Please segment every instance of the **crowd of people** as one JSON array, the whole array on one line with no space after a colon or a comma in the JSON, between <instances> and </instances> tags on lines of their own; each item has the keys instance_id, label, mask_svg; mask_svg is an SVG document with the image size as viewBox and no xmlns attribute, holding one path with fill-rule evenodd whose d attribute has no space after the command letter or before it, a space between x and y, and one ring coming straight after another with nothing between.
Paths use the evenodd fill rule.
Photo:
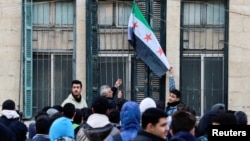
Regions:
<instances>
[{"instance_id":1,"label":"crowd of people","mask_svg":"<svg viewBox=\"0 0 250 141\"><path fill-rule=\"evenodd\" d=\"M181 101L182 94L175 86L172 69L169 70L169 90L170 94L166 105L158 102L149 97L144 98L141 102L130 101L123 98L122 92L117 88L122 84L122 80L118 79L112 88L108 85L104 85L100 87L100 95L94 98L91 105L87 105L85 99L81 96L82 86L81 80L72 80L72 93L63 101L61 105L47 106L40 110L35 117L35 121L26 126L20 119L20 115L15 108L15 102L10 99L4 101L2 105L2 114L0 118L0 141L81 141L207 141L209 126L214 125L248 125L247 116L245 112L239 111L228 110L223 103L218 103L212 106L210 111L202 116L198 123L196 119L196 112L187 105Z\"/></svg>"}]
</instances>

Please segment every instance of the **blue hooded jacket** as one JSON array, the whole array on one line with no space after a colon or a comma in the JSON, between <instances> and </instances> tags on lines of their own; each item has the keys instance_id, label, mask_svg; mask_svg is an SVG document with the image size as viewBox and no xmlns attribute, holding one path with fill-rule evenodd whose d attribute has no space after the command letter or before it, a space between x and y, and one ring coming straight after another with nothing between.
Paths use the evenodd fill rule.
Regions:
<instances>
[{"instance_id":1,"label":"blue hooded jacket","mask_svg":"<svg viewBox=\"0 0 250 141\"><path fill-rule=\"evenodd\" d=\"M129 141L133 140L136 136L138 132L140 129L140 119L141 115L140 111L139 106L137 103L132 101L128 101L127 103L126 101L122 107L120 114L121 124L121 130L120 134L122 139L122 141ZM113 137L112 137L108 140L110 141L114 141Z\"/></svg>"},{"instance_id":2,"label":"blue hooded jacket","mask_svg":"<svg viewBox=\"0 0 250 141\"><path fill-rule=\"evenodd\" d=\"M75 138L74 133L74 131L72 123L70 119L65 117L61 117L57 119L52 123L52 124L49 131L49 136L51 141L53 141L57 139L62 137L66 137L74 139Z\"/></svg>"}]
</instances>

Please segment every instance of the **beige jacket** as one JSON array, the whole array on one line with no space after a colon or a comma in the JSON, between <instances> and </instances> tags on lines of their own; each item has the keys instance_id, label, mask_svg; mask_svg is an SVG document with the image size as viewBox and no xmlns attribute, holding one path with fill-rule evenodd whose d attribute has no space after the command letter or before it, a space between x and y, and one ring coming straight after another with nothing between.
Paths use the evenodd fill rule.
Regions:
<instances>
[{"instance_id":1,"label":"beige jacket","mask_svg":"<svg viewBox=\"0 0 250 141\"><path fill-rule=\"evenodd\" d=\"M81 109L85 107L87 107L87 105L86 100L82 97L80 102L77 102L72 95L73 94L69 94L69 96L65 99L61 105L62 107L67 103L71 103L75 105L75 108Z\"/></svg>"}]
</instances>

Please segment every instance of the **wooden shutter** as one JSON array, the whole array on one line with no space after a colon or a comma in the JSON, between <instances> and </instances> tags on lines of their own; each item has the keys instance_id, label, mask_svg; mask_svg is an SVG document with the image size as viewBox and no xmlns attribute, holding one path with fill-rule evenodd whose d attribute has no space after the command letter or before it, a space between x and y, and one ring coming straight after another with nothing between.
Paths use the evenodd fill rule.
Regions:
<instances>
[{"instance_id":1,"label":"wooden shutter","mask_svg":"<svg viewBox=\"0 0 250 141\"><path fill-rule=\"evenodd\" d=\"M139 102L145 97L151 97L156 101L160 100L165 101L165 77L161 78L160 78L152 72L148 66L140 59L138 57L134 57L134 61L133 66L134 70L132 71L135 73L135 77L132 76L132 80L134 80L134 82L131 88L135 87L136 88L132 89L135 96L133 96L134 99ZM162 26L161 27L162 22L161 15L162 11L161 3L159 0L157 1L135 0L144 16L148 21L150 25L153 29L154 33L160 43L160 39L161 35L160 33ZM165 43L163 49L165 50ZM163 80L164 78L164 81L160 81Z\"/></svg>"},{"instance_id":2,"label":"wooden shutter","mask_svg":"<svg viewBox=\"0 0 250 141\"><path fill-rule=\"evenodd\" d=\"M33 87L32 89L33 79L33 75L32 77L33 71L32 73L33 67L33 59L32 40L32 0L24 0L23 12L24 16L24 24L23 31L24 29L23 36L24 62L24 104L24 118L31 118L32 116L32 93Z\"/></svg>"},{"instance_id":3,"label":"wooden shutter","mask_svg":"<svg viewBox=\"0 0 250 141\"><path fill-rule=\"evenodd\" d=\"M148 82L149 82L148 78L149 72L149 68L141 59L136 56L132 58L133 62L132 67L133 69L132 74L133 72L132 79L133 82L131 87L133 92L132 94L133 100L134 100L140 103L142 99L149 96L149 87ZM144 0L137 0L135 1L140 9L140 10L146 19L148 19L147 14L148 10L147 10L149 7L148 2L147 2Z\"/></svg>"},{"instance_id":4,"label":"wooden shutter","mask_svg":"<svg viewBox=\"0 0 250 141\"><path fill-rule=\"evenodd\" d=\"M161 45L161 46L165 51L165 44L161 44L160 39L162 35L160 34L165 32L161 28L161 21L164 21L164 19L162 19L161 15L163 8L161 8L162 3L158 0L153 0L150 4L150 15L151 26L155 35L156 36L158 40ZM165 77L159 78L156 74L152 72L152 73L150 76L150 86L152 94L151 94L153 99L157 101L161 101L160 100L165 102L164 97L165 99ZM160 83L161 81L159 80L163 79L162 83ZM162 91L162 97L161 95L160 91L161 93ZM164 32L161 32L162 31Z\"/></svg>"},{"instance_id":5,"label":"wooden shutter","mask_svg":"<svg viewBox=\"0 0 250 141\"><path fill-rule=\"evenodd\" d=\"M97 78L99 78L97 71L98 69L98 36L97 29L98 21L97 13L98 3L96 0L92 0L87 2L87 18L85 19L89 19L91 20L86 20L86 32L88 36L86 38L86 50L87 54L86 59L87 63L87 89L87 99L86 97L89 106L92 102L92 98L98 95L98 91L99 83Z\"/></svg>"}]
</instances>

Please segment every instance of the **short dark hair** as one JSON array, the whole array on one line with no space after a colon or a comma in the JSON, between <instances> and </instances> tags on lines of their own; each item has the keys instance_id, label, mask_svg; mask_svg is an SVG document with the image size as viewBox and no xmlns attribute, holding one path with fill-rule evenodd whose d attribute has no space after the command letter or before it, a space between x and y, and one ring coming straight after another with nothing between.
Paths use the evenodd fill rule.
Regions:
<instances>
[{"instance_id":1,"label":"short dark hair","mask_svg":"<svg viewBox=\"0 0 250 141\"><path fill-rule=\"evenodd\" d=\"M50 116L46 113L48 112L42 111L41 111L37 112L37 114L35 116L35 120L39 117L43 115Z\"/></svg>"},{"instance_id":2,"label":"short dark hair","mask_svg":"<svg viewBox=\"0 0 250 141\"><path fill-rule=\"evenodd\" d=\"M120 111L117 109L111 109L109 112L109 113L108 117L110 122L115 123L119 123L120 121Z\"/></svg>"},{"instance_id":3,"label":"short dark hair","mask_svg":"<svg viewBox=\"0 0 250 141\"><path fill-rule=\"evenodd\" d=\"M160 109L165 110L165 102L159 100L157 101L156 102L156 107Z\"/></svg>"},{"instance_id":4,"label":"short dark hair","mask_svg":"<svg viewBox=\"0 0 250 141\"><path fill-rule=\"evenodd\" d=\"M80 84L81 89L82 87L82 82L78 80L73 80L72 83L71 87L72 86L74 85L72 84Z\"/></svg>"},{"instance_id":5,"label":"short dark hair","mask_svg":"<svg viewBox=\"0 0 250 141\"><path fill-rule=\"evenodd\" d=\"M106 114L106 113L109 108L109 103L107 99L105 97L101 96L96 96L98 97L95 97L92 104L92 108L94 109L94 113L105 114Z\"/></svg>"},{"instance_id":6,"label":"short dark hair","mask_svg":"<svg viewBox=\"0 0 250 141\"><path fill-rule=\"evenodd\" d=\"M215 117L212 118L212 122L215 122L220 124L221 125L237 125L238 123L236 116L232 113L227 111L226 112L222 112L218 113Z\"/></svg>"},{"instance_id":7,"label":"short dark hair","mask_svg":"<svg viewBox=\"0 0 250 141\"><path fill-rule=\"evenodd\" d=\"M59 118L63 116L64 115L60 112L58 112L54 114L50 117L52 124L53 122L54 121Z\"/></svg>"},{"instance_id":8,"label":"short dark hair","mask_svg":"<svg viewBox=\"0 0 250 141\"><path fill-rule=\"evenodd\" d=\"M58 112L63 112L63 107L60 105L55 105L51 108L57 109L55 110L58 110Z\"/></svg>"},{"instance_id":9,"label":"short dark hair","mask_svg":"<svg viewBox=\"0 0 250 141\"><path fill-rule=\"evenodd\" d=\"M177 110L180 111L180 110L189 112L195 116L196 116L196 111L187 105L183 103L181 103L177 105Z\"/></svg>"},{"instance_id":10,"label":"short dark hair","mask_svg":"<svg viewBox=\"0 0 250 141\"><path fill-rule=\"evenodd\" d=\"M196 120L195 116L191 113L187 111L181 110L177 111L172 115L172 117L171 128L173 132L173 134L175 134L180 131L186 131L188 132L192 130L195 126Z\"/></svg>"},{"instance_id":11,"label":"short dark hair","mask_svg":"<svg viewBox=\"0 0 250 141\"><path fill-rule=\"evenodd\" d=\"M66 103L63 107L63 115L66 117L71 119L74 115L75 113L75 106L71 103Z\"/></svg>"},{"instance_id":12,"label":"short dark hair","mask_svg":"<svg viewBox=\"0 0 250 141\"><path fill-rule=\"evenodd\" d=\"M8 99L4 101L2 105L2 110L15 110L15 102L13 100L9 99Z\"/></svg>"},{"instance_id":13,"label":"short dark hair","mask_svg":"<svg viewBox=\"0 0 250 141\"><path fill-rule=\"evenodd\" d=\"M51 108L51 106L47 106L43 107L41 111L47 112L46 111Z\"/></svg>"},{"instance_id":14,"label":"short dark hair","mask_svg":"<svg viewBox=\"0 0 250 141\"><path fill-rule=\"evenodd\" d=\"M37 117L35 121L36 132L39 134L48 134L49 132L50 127L52 123L51 119L46 115L41 115Z\"/></svg>"},{"instance_id":15,"label":"short dark hair","mask_svg":"<svg viewBox=\"0 0 250 141\"><path fill-rule=\"evenodd\" d=\"M82 109L75 109L75 113L76 113L73 120L75 122L73 123L80 124L81 124L83 118L83 114L81 110Z\"/></svg>"},{"instance_id":16,"label":"short dark hair","mask_svg":"<svg viewBox=\"0 0 250 141\"><path fill-rule=\"evenodd\" d=\"M86 122L88 118L92 113L92 112L91 108L87 107L82 108L81 110L83 114L83 122Z\"/></svg>"},{"instance_id":17,"label":"short dark hair","mask_svg":"<svg viewBox=\"0 0 250 141\"><path fill-rule=\"evenodd\" d=\"M247 114L243 111L237 111L233 114L235 115L239 125L247 125L248 123Z\"/></svg>"},{"instance_id":18,"label":"short dark hair","mask_svg":"<svg viewBox=\"0 0 250 141\"><path fill-rule=\"evenodd\" d=\"M177 98L181 98L181 94L182 95L180 91L176 89L174 89L169 92L175 94Z\"/></svg>"},{"instance_id":19,"label":"short dark hair","mask_svg":"<svg viewBox=\"0 0 250 141\"><path fill-rule=\"evenodd\" d=\"M149 108L147 109L143 112L141 121L142 123L142 128L145 129L149 123L153 123L151 124L156 125L159 121L160 118L165 118L167 117L167 113L163 110L158 108Z\"/></svg>"},{"instance_id":20,"label":"short dark hair","mask_svg":"<svg viewBox=\"0 0 250 141\"><path fill-rule=\"evenodd\" d=\"M121 110L121 109L125 102L126 103L127 101L129 101L123 98L119 98L117 101L117 108L120 112Z\"/></svg>"}]
</instances>

